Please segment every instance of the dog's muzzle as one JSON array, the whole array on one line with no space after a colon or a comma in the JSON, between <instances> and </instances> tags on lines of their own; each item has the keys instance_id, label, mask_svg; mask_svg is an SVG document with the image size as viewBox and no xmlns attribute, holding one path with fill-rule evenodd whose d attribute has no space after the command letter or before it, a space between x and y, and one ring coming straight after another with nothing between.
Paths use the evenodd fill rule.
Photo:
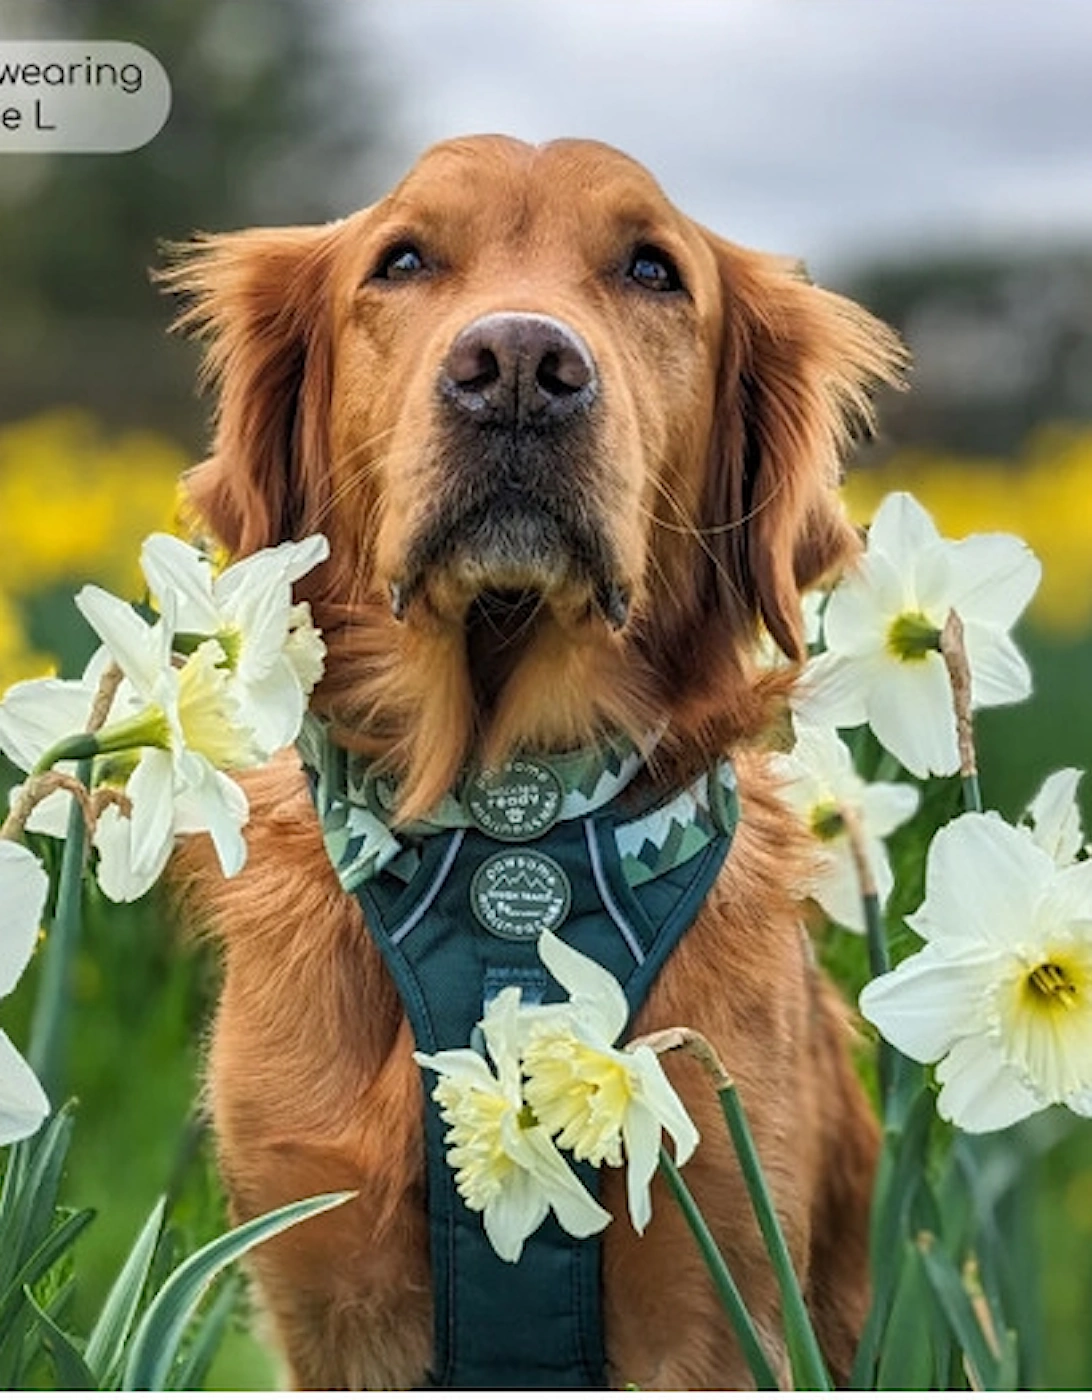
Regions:
<instances>
[{"instance_id":1,"label":"dog's muzzle","mask_svg":"<svg viewBox=\"0 0 1092 1400\"><path fill-rule=\"evenodd\" d=\"M569 608L580 596L616 630L627 622L630 590L619 569L601 506L601 453L597 450L601 383L593 354L577 330L547 315L500 311L473 320L456 335L444 358L436 383L439 455L435 495L427 503L410 540L403 571L391 584L392 609L402 617L420 592L468 603L481 594L537 595L545 601L564 594Z\"/></svg>"}]
</instances>

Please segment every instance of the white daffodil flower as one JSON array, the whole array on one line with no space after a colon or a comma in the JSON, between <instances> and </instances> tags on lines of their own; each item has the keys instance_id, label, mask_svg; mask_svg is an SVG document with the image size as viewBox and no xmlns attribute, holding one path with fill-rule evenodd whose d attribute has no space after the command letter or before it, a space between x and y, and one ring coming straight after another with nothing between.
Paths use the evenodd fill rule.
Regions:
<instances>
[{"instance_id":1,"label":"white daffodil flower","mask_svg":"<svg viewBox=\"0 0 1092 1400\"><path fill-rule=\"evenodd\" d=\"M538 947L542 962L569 994L570 1001L524 1013L523 1071L525 1076L524 1095L538 1122L580 1161L617 1166L626 1158L629 1211L634 1228L641 1234L651 1218L650 1184L658 1164L663 1129L674 1139L676 1162L687 1162L698 1144L699 1134L651 1047L641 1046L629 1051L613 1048L629 1018L628 1004L619 983L608 971L549 932L542 933Z\"/></svg>"},{"instance_id":2,"label":"white daffodil flower","mask_svg":"<svg viewBox=\"0 0 1092 1400\"><path fill-rule=\"evenodd\" d=\"M784 782L783 796L804 821L820 846L817 863L802 892L814 898L831 918L852 931L864 933L865 921L860 882L844 814L850 810L856 819L881 908L885 905L894 884L884 838L912 817L919 804L919 792L909 784L867 783L855 772L850 751L833 729L820 729L798 723L796 745L790 753L778 755L773 760L774 770Z\"/></svg>"},{"instance_id":3,"label":"white daffodil flower","mask_svg":"<svg viewBox=\"0 0 1092 1400\"><path fill-rule=\"evenodd\" d=\"M11 992L19 980L35 949L49 888L48 878L40 862L28 848L14 841L0 839L0 999ZM49 1112L49 1103L35 1075L5 1034L0 1030L0 1146L31 1136L37 1130Z\"/></svg>"},{"instance_id":4,"label":"white daffodil flower","mask_svg":"<svg viewBox=\"0 0 1092 1400\"><path fill-rule=\"evenodd\" d=\"M0 748L23 772L31 773L45 754L62 740L85 730L97 693L101 675L110 658L103 649L94 656L80 680L37 679L15 684L0 701ZM131 866L132 819L115 806L104 809L91 836L99 857L97 877L101 889L115 902L131 901L147 891L162 872L171 846L166 842L160 859L138 876ZM27 830L64 840L67 834L72 797L60 789L37 803L26 821ZM95 759L93 785L123 787L140 757L136 752ZM107 721L117 724L139 712L142 704L129 686L122 683L111 705ZM59 761L54 767L73 776L76 766L74 761ZM22 795L22 787L16 787L9 796L12 804Z\"/></svg>"},{"instance_id":5,"label":"white daffodil flower","mask_svg":"<svg viewBox=\"0 0 1092 1400\"><path fill-rule=\"evenodd\" d=\"M937 1064L939 1114L971 1133L1001 1129L1053 1103L1092 1117L1092 860L1060 867L1025 828L1012 827L995 814L970 813L956 819L938 833L928 853L925 902L908 922L926 941L924 948L864 988L860 1008L890 1044L917 1061Z\"/></svg>"},{"instance_id":6,"label":"white daffodil flower","mask_svg":"<svg viewBox=\"0 0 1092 1400\"><path fill-rule=\"evenodd\" d=\"M151 853L135 839L147 826L144 807L145 777L131 790L129 785L142 761L140 749L103 754L93 761L92 788L112 787L126 797L127 809L112 805L101 810L91 838L99 857L95 875L100 888L113 902L129 902L145 894L162 874L177 836L207 831L208 825L200 800L201 789L175 785L173 823ZM38 679L15 684L0 699L0 750L27 774L33 771L45 754L65 738L84 732L109 655L104 648L93 657L81 680ZM27 830L64 840L67 834L72 796L58 790L36 804L26 821ZM107 717L110 732L124 733L126 725L140 718L147 708L127 681L121 682ZM249 809L241 789L223 773L214 777L233 826L240 828L246 824ZM76 763L62 760L54 767L73 775ZM21 796L22 786L11 791L12 804Z\"/></svg>"},{"instance_id":7,"label":"white daffodil flower","mask_svg":"<svg viewBox=\"0 0 1092 1400\"><path fill-rule=\"evenodd\" d=\"M233 564L214 579L210 563L199 551L174 536L153 533L144 543L141 556L142 569L155 598L172 609L175 630L194 638L211 637L218 641L234 678L240 702L260 746L269 754L295 740L311 692L322 673L325 647L311 621L309 605L292 603L292 585L328 556L329 544L322 534L268 548Z\"/></svg>"},{"instance_id":8,"label":"white daffodil flower","mask_svg":"<svg viewBox=\"0 0 1092 1400\"><path fill-rule=\"evenodd\" d=\"M237 874L246 860L246 847L242 834L249 808L242 790L223 770L251 767L268 757L244 721L217 640L203 641L179 669L172 665L173 604L164 602L165 614L154 624L145 623L128 604L91 584L78 593L76 603L122 671L142 709L104 727L97 735L102 751L141 749L140 757L124 787L134 814L128 830L128 868L136 884L163 868L177 832L196 829L209 832L225 875ZM176 818L180 802L186 814L182 825Z\"/></svg>"},{"instance_id":9,"label":"white daffodil flower","mask_svg":"<svg viewBox=\"0 0 1092 1400\"><path fill-rule=\"evenodd\" d=\"M1048 776L1029 805L1024 819L1030 830L1036 843L1051 856L1060 867L1075 863L1085 845L1080 811L1076 798L1077 788L1084 773L1079 769L1066 768Z\"/></svg>"},{"instance_id":10,"label":"white daffodil flower","mask_svg":"<svg viewBox=\"0 0 1092 1400\"><path fill-rule=\"evenodd\" d=\"M971 701L976 709L1025 699L1032 689L1029 668L1008 634L1039 584L1041 565L1023 541L1007 534L976 534L957 542L942 539L926 511L907 493L893 493L883 500L870 529L866 553L833 591L823 619L827 651L807 665L792 705L805 723L842 728L868 723L881 743L915 776L954 774L959 764L951 682L939 646L940 635L952 610L960 617L971 675Z\"/></svg>"},{"instance_id":11,"label":"white daffodil flower","mask_svg":"<svg viewBox=\"0 0 1092 1400\"><path fill-rule=\"evenodd\" d=\"M523 1102L518 1047L519 989L507 988L493 1002L480 1024L495 1071L472 1049L445 1050L434 1054L415 1053L416 1062L440 1076L432 1094L449 1129L447 1161L455 1171L456 1187L470 1209L482 1213L484 1229L496 1253L507 1262L517 1262L526 1239L538 1229L551 1208L566 1232L581 1239L602 1230L612 1217L592 1197L558 1151L545 1128L537 1124Z\"/></svg>"}]
</instances>

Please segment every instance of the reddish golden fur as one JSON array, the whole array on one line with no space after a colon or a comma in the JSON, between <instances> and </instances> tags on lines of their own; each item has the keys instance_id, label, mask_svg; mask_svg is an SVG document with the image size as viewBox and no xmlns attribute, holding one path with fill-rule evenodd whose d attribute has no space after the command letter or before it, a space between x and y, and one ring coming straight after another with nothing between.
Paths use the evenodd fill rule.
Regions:
<instances>
[{"instance_id":1,"label":"reddish golden fur","mask_svg":"<svg viewBox=\"0 0 1092 1400\"><path fill-rule=\"evenodd\" d=\"M471 757L494 758L515 745L562 750L618 729L639 738L666 716L656 770L690 776L717 754L732 751L741 777L743 821L718 887L652 990L639 1028L690 1023L711 1038L736 1077L833 1367L844 1376L865 1305L867 1204L877 1134L847 1058L845 1014L814 966L790 892L806 857L753 744L769 725L778 685L757 682L748 659L760 621L789 654L801 654L800 590L850 556L856 542L836 499L839 458L877 380L892 379L900 356L894 337L856 305L808 284L790 264L728 244L679 215L640 166L596 143L560 142L538 149L499 137L437 146L386 200L331 227L243 232L198 242L165 279L194 298L184 322L209 336L209 373L221 392L214 455L191 475L194 502L232 552L243 554L321 527L331 539L331 561L302 585L330 645L328 672L313 704L336 722L342 741L400 773L403 814L427 810ZM313 1192L351 1186L358 1201L265 1247L254 1268L295 1383L310 1387L391 1387L421 1384L431 1347L419 1083L407 1024L354 903L330 871L297 764L288 754L250 779L249 865L234 881L220 880L199 842L181 857L179 874L193 917L222 936L226 976L210 1054L209 1095L225 1179L239 1218ZM453 562L428 572L401 623L387 599L460 460L434 389L446 351L464 325L497 310L547 314L576 329L596 360L603 398L567 469L633 606L626 627L610 630L579 570L528 563L526 576L485 579L485 587L533 589L538 606L516 624L475 612L482 579ZM749 1379L677 1213L661 1196L644 1239L631 1234L615 1174L608 1173L604 1281L610 1378L652 1389L746 1386ZM704 1137L687 1175L764 1330L776 1335L776 1293L712 1096L687 1063L669 1065ZM680 267L686 295L650 295L622 275L634 245L662 247ZM368 277L387 248L409 238L426 250L429 274L398 285Z\"/></svg>"}]
</instances>

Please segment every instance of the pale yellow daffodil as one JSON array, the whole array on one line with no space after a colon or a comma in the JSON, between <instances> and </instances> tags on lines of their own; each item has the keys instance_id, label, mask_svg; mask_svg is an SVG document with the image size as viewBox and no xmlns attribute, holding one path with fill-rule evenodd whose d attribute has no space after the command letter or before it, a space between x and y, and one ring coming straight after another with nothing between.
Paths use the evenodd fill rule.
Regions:
<instances>
[{"instance_id":1,"label":"pale yellow daffodil","mask_svg":"<svg viewBox=\"0 0 1092 1400\"><path fill-rule=\"evenodd\" d=\"M537 1119L576 1160L618 1167L625 1159L630 1217L637 1232L643 1232L651 1217L650 1182L657 1168L663 1129L673 1137L677 1163L688 1161L698 1143L698 1133L653 1050L647 1045L628 1050L614 1048L629 1019L629 1007L619 983L607 970L547 931L539 939L539 954L546 967L569 994L569 1002L524 1012L522 1054L525 1099Z\"/></svg>"},{"instance_id":2,"label":"pale yellow daffodil","mask_svg":"<svg viewBox=\"0 0 1092 1400\"><path fill-rule=\"evenodd\" d=\"M537 1124L523 1101L518 1053L519 989L507 988L494 1000L480 1024L493 1066L472 1049L443 1050L434 1054L414 1053L417 1063L439 1075L432 1094L449 1129L447 1161L454 1170L456 1187L470 1209L482 1213L483 1227L496 1253L509 1263L519 1260L525 1240L537 1230L551 1209L566 1232L580 1239L603 1229L611 1217L587 1191L541 1125Z\"/></svg>"}]
</instances>

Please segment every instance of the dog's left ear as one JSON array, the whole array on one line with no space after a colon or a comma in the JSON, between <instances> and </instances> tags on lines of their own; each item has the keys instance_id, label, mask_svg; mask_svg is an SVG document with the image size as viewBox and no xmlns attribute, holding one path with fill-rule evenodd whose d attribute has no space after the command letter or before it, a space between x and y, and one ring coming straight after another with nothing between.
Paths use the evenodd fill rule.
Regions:
<instances>
[{"instance_id":1,"label":"dog's left ear","mask_svg":"<svg viewBox=\"0 0 1092 1400\"><path fill-rule=\"evenodd\" d=\"M781 650L797 661L805 657L800 592L854 556L860 544L838 497L842 458L855 435L873 425L872 392L880 383L898 385L906 352L895 333L851 300L812 285L799 265L732 245L710 236L718 263L726 316L721 369L701 523L717 565L717 587L724 608L738 614L741 602L751 625L761 618Z\"/></svg>"}]
</instances>

